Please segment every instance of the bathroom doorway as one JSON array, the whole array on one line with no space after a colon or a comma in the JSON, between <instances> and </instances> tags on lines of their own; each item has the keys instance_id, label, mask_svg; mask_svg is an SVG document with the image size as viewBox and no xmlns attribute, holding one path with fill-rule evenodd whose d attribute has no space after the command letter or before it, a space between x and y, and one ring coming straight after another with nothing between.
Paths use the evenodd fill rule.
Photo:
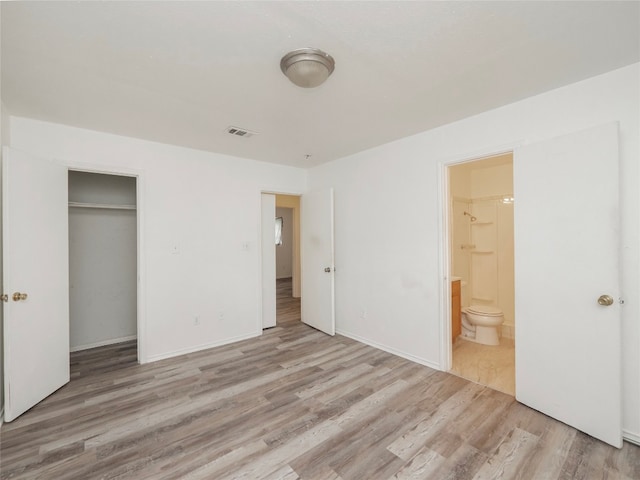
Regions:
<instances>
[{"instance_id":1,"label":"bathroom doorway","mask_svg":"<svg viewBox=\"0 0 640 480\"><path fill-rule=\"evenodd\" d=\"M450 372L457 375L511 395L515 395L515 346L514 289L513 156L512 151L447 166L448 192L448 215L447 234L450 252L447 278L450 282L451 302ZM488 326L481 326L477 323L486 321ZM475 311L483 312L479 317Z\"/></svg>"}]
</instances>

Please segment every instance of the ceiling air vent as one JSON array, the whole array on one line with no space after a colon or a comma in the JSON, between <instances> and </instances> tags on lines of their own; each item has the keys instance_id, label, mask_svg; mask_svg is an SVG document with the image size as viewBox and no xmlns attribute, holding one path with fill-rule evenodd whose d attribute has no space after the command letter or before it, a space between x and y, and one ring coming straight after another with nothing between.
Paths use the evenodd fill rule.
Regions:
<instances>
[{"instance_id":1,"label":"ceiling air vent","mask_svg":"<svg viewBox=\"0 0 640 480\"><path fill-rule=\"evenodd\" d=\"M259 133L245 129L237 127L231 126L229 126L225 131L230 134L236 136L247 138L248 138L254 135L256 135Z\"/></svg>"}]
</instances>

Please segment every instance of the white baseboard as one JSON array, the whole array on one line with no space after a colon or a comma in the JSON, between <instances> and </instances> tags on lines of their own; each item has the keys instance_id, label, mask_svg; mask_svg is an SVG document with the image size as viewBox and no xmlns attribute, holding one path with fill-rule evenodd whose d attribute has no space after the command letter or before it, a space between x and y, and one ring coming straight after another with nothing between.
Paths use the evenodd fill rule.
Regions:
<instances>
[{"instance_id":1,"label":"white baseboard","mask_svg":"<svg viewBox=\"0 0 640 480\"><path fill-rule=\"evenodd\" d=\"M226 339L221 341L204 344L177 350L156 355L152 355L148 357L146 362L152 362L174 357L221 346L256 337L262 335L262 328L257 332L243 335Z\"/></svg>"},{"instance_id":2,"label":"white baseboard","mask_svg":"<svg viewBox=\"0 0 640 480\"><path fill-rule=\"evenodd\" d=\"M112 339L107 340L90 344L75 346L70 348L70 352L75 352L93 348L119 343L136 339L138 335L129 336Z\"/></svg>"},{"instance_id":3,"label":"white baseboard","mask_svg":"<svg viewBox=\"0 0 640 480\"><path fill-rule=\"evenodd\" d=\"M408 360L437 370L441 370L440 366L436 363L398 350L385 345L376 343L352 333L336 329L336 333L381 350L403 358Z\"/></svg>"},{"instance_id":4,"label":"white baseboard","mask_svg":"<svg viewBox=\"0 0 640 480\"><path fill-rule=\"evenodd\" d=\"M640 446L640 434L631 432L624 430L623 431L623 440L624 440L629 442Z\"/></svg>"}]
</instances>

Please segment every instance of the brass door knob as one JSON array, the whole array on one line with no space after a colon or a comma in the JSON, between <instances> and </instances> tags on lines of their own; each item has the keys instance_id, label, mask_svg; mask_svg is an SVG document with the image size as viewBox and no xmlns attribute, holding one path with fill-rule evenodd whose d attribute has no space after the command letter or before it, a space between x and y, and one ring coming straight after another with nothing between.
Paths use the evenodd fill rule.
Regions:
<instances>
[{"instance_id":1,"label":"brass door knob","mask_svg":"<svg viewBox=\"0 0 640 480\"><path fill-rule=\"evenodd\" d=\"M324 272L329 273L331 272L331 267L325 267L324 270Z\"/></svg>"},{"instance_id":2,"label":"brass door knob","mask_svg":"<svg viewBox=\"0 0 640 480\"><path fill-rule=\"evenodd\" d=\"M8 294L3 294L1 295L0 296L0 301L8 302Z\"/></svg>"},{"instance_id":3,"label":"brass door knob","mask_svg":"<svg viewBox=\"0 0 640 480\"><path fill-rule=\"evenodd\" d=\"M26 300L28 296L26 293L15 292L12 296L12 299L15 301Z\"/></svg>"},{"instance_id":4,"label":"brass door knob","mask_svg":"<svg viewBox=\"0 0 640 480\"><path fill-rule=\"evenodd\" d=\"M598 299L598 304L604 306L609 306L613 304L614 303L614 299L609 295L601 295Z\"/></svg>"}]
</instances>

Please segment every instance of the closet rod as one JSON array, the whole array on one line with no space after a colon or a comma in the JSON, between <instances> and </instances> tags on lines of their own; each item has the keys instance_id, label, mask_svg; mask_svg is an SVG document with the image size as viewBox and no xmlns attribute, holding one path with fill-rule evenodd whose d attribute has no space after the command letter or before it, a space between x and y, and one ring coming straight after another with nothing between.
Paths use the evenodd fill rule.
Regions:
<instances>
[{"instance_id":1,"label":"closet rod","mask_svg":"<svg viewBox=\"0 0 640 480\"><path fill-rule=\"evenodd\" d=\"M136 210L136 205L127 205L105 204L84 203L78 202L69 202L69 207L80 208L85 208L108 209L131 210Z\"/></svg>"}]
</instances>

